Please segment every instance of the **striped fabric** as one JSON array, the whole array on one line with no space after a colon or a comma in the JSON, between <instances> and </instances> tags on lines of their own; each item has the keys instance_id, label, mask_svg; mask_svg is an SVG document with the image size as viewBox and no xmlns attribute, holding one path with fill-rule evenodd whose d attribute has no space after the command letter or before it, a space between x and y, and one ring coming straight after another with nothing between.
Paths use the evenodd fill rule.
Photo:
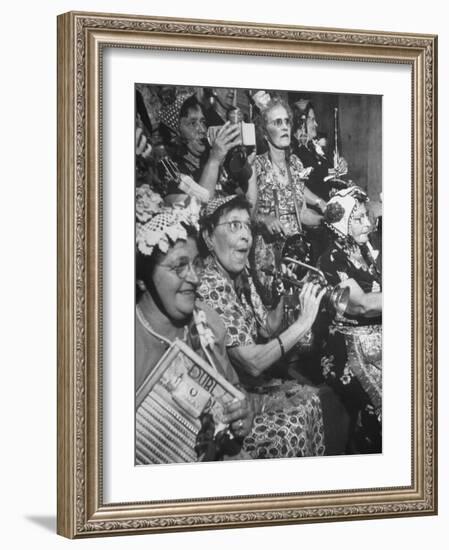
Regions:
<instances>
[{"instance_id":1,"label":"striped fabric","mask_svg":"<svg viewBox=\"0 0 449 550\"><path fill-rule=\"evenodd\" d=\"M159 382L142 402L136 413L136 465L192 462L198 460L194 448L200 427L200 422L183 415L179 408L173 408L171 395Z\"/></svg>"}]
</instances>

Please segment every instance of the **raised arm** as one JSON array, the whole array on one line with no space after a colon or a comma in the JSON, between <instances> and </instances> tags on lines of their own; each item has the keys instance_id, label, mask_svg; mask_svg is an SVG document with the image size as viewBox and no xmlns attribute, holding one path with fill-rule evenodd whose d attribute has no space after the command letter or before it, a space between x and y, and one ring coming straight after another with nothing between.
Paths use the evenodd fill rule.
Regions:
<instances>
[{"instance_id":1,"label":"raised arm","mask_svg":"<svg viewBox=\"0 0 449 550\"><path fill-rule=\"evenodd\" d=\"M246 198L252 205L250 214L252 218L255 216L258 208L258 196L257 177L255 163L256 153L255 151L248 156L248 162L252 170L251 175L248 181L248 188L246 194Z\"/></svg>"},{"instance_id":2,"label":"raised arm","mask_svg":"<svg viewBox=\"0 0 449 550\"><path fill-rule=\"evenodd\" d=\"M199 184L208 190L211 198L214 196L220 169L229 150L233 147L237 146L240 142L240 135L238 126L234 125L227 121L218 132L209 154L209 157L203 169L199 182Z\"/></svg>"},{"instance_id":3,"label":"raised arm","mask_svg":"<svg viewBox=\"0 0 449 550\"><path fill-rule=\"evenodd\" d=\"M253 344L242 346L228 347L228 353L232 363L253 376L258 376L275 363L296 344L302 339L311 328L316 317L321 299L326 289L320 291L318 286L307 282L300 293L301 313L296 321L288 328L275 338L264 344Z\"/></svg>"}]
</instances>

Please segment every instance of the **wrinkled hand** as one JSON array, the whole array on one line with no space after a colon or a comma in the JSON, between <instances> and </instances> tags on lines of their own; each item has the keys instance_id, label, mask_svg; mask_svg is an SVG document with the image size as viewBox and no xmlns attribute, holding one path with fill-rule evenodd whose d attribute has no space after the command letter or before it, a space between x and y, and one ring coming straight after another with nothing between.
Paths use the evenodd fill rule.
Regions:
<instances>
[{"instance_id":1,"label":"wrinkled hand","mask_svg":"<svg viewBox=\"0 0 449 550\"><path fill-rule=\"evenodd\" d=\"M311 328L316 318L321 300L327 290L314 283L308 282L304 284L299 296L301 311L298 321L306 324L308 329Z\"/></svg>"},{"instance_id":2,"label":"wrinkled hand","mask_svg":"<svg viewBox=\"0 0 449 550\"><path fill-rule=\"evenodd\" d=\"M242 400L234 400L225 407L224 412L224 422L229 424L235 436L242 439L248 435L251 431L254 414L251 404L246 397Z\"/></svg>"},{"instance_id":3,"label":"wrinkled hand","mask_svg":"<svg viewBox=\"0 0 449 550\"><path fill-rule=\"evenodd\" d=\"M221 164L224 160L229 150L241 143L239 126L228 121L221 128L218 132L212 146L210 154L210 158L217 161Z\"/></svg>"},{"instance_id":4,"label":"wrinkled hand","mask_svg":"<svg viewBox=\"0 0 449 550\"><path fill-rule=\"evenodd\" d=\"M266 215L261 220L265 226L268 233L273 235L280 234L285 234L285 230L283 225L281 221L275 216L271 215Z\"/></svg>"}]
</instances>

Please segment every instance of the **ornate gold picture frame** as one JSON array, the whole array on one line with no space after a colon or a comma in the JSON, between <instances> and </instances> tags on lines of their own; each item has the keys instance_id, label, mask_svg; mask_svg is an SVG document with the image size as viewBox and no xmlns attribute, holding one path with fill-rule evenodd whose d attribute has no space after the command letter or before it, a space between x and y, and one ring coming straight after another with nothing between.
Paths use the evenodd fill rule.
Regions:
<instances>
[{"instance_id":1,"label":"ornate gold picture frame","mask_svg":"<svg viewBox=\"0 0 449 550\"><path fill-rule=\"evenodd\" d=\"M437 36L298 27L72 12L58 16L58 534L72 538L108 535L288 524L293 523L426 515L437 513L437 285L437 173ZM408 67L410 71L411 104L410 115L411 135L410 202L402 205L410 215L411 265L404 268L411 279L411 309L403 313L409 320L411 349L404 356L410 376L410 417L406 429L411 431L409 460L410 484L347 488L329 487L321 490L282 492L263 491L259 494L223 495L187 498L180 492L178 498L154 498L150 485L145 500L109 501L105 499L104 447L103 442L106 411L103 406L105 390L103 383L108 364L104 348L105 299L104 282L108 277L103 264L107 183L104 178L103 131L104 54L107 49L146 52L200 52L204 55L237 55L241 57L340 62ZM133 369L134 357L129 356L129 372Z\"/></svg>"}]
</instances>

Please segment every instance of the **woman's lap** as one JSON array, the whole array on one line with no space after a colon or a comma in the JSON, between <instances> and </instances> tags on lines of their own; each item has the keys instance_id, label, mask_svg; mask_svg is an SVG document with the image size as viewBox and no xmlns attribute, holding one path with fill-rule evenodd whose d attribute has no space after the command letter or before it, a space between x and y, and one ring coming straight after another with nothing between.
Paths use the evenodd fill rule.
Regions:
<instances>
[{"instance_id":1,"label":"woman's lap","mask_svg":"<svg viewBox=\"0 0 449 550\"><path fill-rule=\"evenodd\" d=\"M243 443L244 450L250 453L253 458L275 458L323 455L325 451L323 418L320 400L314 389L288 382L283 384L284 388L263 398L263 411L255 416L252 430Z\"/></svg>"}]
</instances>

